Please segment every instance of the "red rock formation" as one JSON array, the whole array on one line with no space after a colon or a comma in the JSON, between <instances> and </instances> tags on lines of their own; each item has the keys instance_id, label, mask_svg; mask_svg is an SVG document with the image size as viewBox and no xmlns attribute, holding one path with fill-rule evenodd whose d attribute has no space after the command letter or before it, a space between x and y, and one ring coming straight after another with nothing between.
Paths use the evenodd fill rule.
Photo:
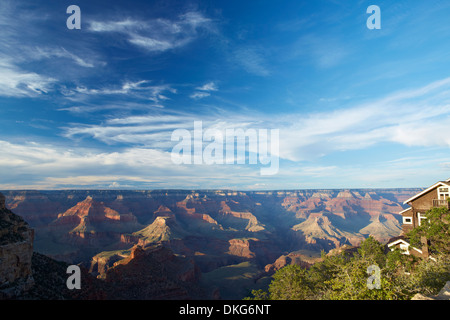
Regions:
<instances>
[{"instance_id":1,"label":"red rock formation","mask_svg":"<svg viewBox=\"0 0 450 320\"><path fill-rule=\"evenodd\" d=\"M188 204L187 199L186 201L176 202L177 213L186 217L204 221L208 223L217 225L217 221L214 220L210 215L201 213L197 213L195 207L188 207Z\"/></svg>"},{"instance_id":2,"label":"red rock formation","mask_svg":"<svg viewBox=\"0 0 450 320\"><path fill-rule=\"evenodd\" d=\"M153 215L155 219L160 216L165 217L170 217L174 218L175 216L173 212L169 208L164 205L160 205L156 211L154 211Z\"/></svg>"},{"instance_id":3,"label":"red rock formation","mask_svg":"<svg viewBox=\"0 0 450 320\"><path fill-rule=\"evenodd\" d=\"M302 254L293 252L286 255L280 256L275 262L266 265L264 269L266 273L270 275L274 273L278 270L288 265L293 265L293 264L302 266L304 268L308 268L316 262L322 260L319 258L314 258L308 257Z\"/></svg>"},{"instance_id":4,"label":"red rock formation","mask_svg":"<svg viewBox=\"0 0 450 320\"><path fill-rule=\"evenodd\" d=\"M230 245L227 253L231 255L232 255L249 259L251 259L255 258L255 253L253 253L250 249L250 242L246 239L232 239L228 241Z\"/></svg>"},{"instance_id":5,"label":"red rock formation","mask_svg":"<svg viewBox=\"0 0 450 320\"><path fill-rule=\"evenodd\" d=\"M227 202L221 200L220 204L220 208L217 218L223 226L228 227L247 230L253 232L264 230L264 226L260 223L255 215L248 211L233 211L230 207ZM239 203L236 201L232 201L235 207L239 207Z\"/></svg>"},{"instance_id":6,"label":"red rock formation","mask_svg":"<svg viewBox=\"0 0 450 320\"><path fill-rule=\"evenodd\" d=\"M130 213L120 213L108 207L102 202L94 201L92 197L88 196L85 200L78 203L74 206L63 213L59 214L57 219L51 225L53 229L60 232L63 231L67 240L74 241L79 244L96 245L104 240L111 239L119 240L122 233L132 232L142 227L137 221L136 217Z\"/></svg>"}]
</instances>

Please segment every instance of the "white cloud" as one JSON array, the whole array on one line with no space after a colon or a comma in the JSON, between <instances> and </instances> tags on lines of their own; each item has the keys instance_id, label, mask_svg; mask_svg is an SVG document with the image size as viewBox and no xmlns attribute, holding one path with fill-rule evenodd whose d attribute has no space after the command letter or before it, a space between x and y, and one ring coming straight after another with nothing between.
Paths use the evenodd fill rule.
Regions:
<instances>
[{"instance_id":1,"label":"white cloud","mask_svg":"<svg viewBox=\"0 0 450 320\"><path fill-rule=\"evenodd\" d=\"M96 55L85 48L80 48L79 44L74 45L78 54L67 50L60 44L61 40L53 34L47 34L48 30L41 29L48 18L39 8L32 10L16 1L3 0L0 5L0 96L13 97L35 97L56 90L62 74L68 69L72 80L74 76L74 69L69 68L69 62L73 62L77 67L92 68L94 64L103 65L105 63L96 61ZM42 44L42 36L36 36L46 34L44 46Z\"/></svg>"},{"instance_id":2,"label":"white cloud","mask_svg":"<svg viewBox=\"0 0 450 320\"><path fill-rule=\"evenodd\" d=\"M162 52L176 47L182 45L181 43L177 43L164 40L159 40L147 37L135 35L132 35L129 40L129 42L137 46L144 48L149 51L160 52Z\"/></svg>"},{"instance_id":3,"label":"white cloud","mask_svg":"<svg viewBox=\"0 0 450 320\"><path fill-rule=\"evenodd\" d=\"M450 117L450 78L434 82L421 88L394 93L378 100L345 109L336 109L332 111L299 115L290 115L274 119L274 126L277 121L280 127L280 157L294 161L309 160L337 151L354 150L364 149L378 143L387 142L396 143L407 146L432 147L450 147L450 140L440 134L448 125Z\"/></svg>"},{"instance_id":4,"label":"white cloud","mask_svg":"<svg viewBox=\"0 0 450 320\"><path fill-rule=\"evenodd\" d=\"M94 21L90 22L89 30L96 32L126 32L130 30L147 28L147 24L142 21L133 20L129 19L127 19L120 21L107 21L109 22Z\"/></svg>"},{"instance_id":5,"label":"white cloud","mask_svg":"<svg viewBox=\"0 0 450 320\"><path fill-rule=\"evenodd\" d=\"M68 51L64 48L47 48L39 47L34 50L30 56L33 59L40 59L45 58L50 59L55 57L60 58L64 58L73 60L77 65L88 68L94 68L94 63L86 60ZM103 66L106 63L102 63Z\"/></svg>"},{"instance_id":6,"label":"white cloud","mask_svg":"<svg viewBox=\"0 0 450 320\"><path fill-rule=\"evenodd\" d=\"M210 93L206 92L196 92L192 94L191 93L190 98L195 99L200 99L205 98L211 95Z\"/></svg>"},{"instance_id":7,"label":"white cloud","mask_svg":"<svg viewBox=\"0 0 450 320\"><path fill-rule=\"evenodd\" d=\"M193 123L196 118L191 115L180 114L176 115L161 114L161 115L132 116L121 118L115 118L107 120L102 125L75 125L71 127L65 128L64 136L68 138L86 137L90 137L108 144L127 143L149 147L155 147L167 150L172 146L171 137L172 130L181 129L193 130Z\"/></svg>"},{"instance_id":8,"label":"white cloud","mask_svg":"<svg viewBox=\"0 0 450 320\"><path fill-rule=\"evenodd\" d=\"M187 113L183 114L171 114L164 112L154 115L135 116L111 119L95 125L74 125L65 129L65 136L70 138L83 137L90 137L109 144L126 143L167 149L171 147L170 137L171 131L181 128L193 130L193 121L202 120L204 128L212 128L224 131L227 128L280 129L280 158L296 162L316 159L334 152L343 152L349 150L363 150L379 143L394 143L406 146L429 147L450 147L450 139L444 135L450 119L450 80L441 81L437 81L421 88L394 93L378 100L349 108L323 112L312 112L308 114L295 114L259 115L254 112L246 112L222 113L218 116ZM207 91L200 91L197 93L210 93Z\"/></svg>"},{"instance_id":9,"label":"white cloud","mask_svg":"<svg viewBox=\"0 0 450 320\"><path fill-rule=\"evenodd\" d=\"M129 147L120 151L110 152L90 149L61 147L34 143L18 144L0 140L0 150L9 150L0 154L0 171L2 172L0 184L0 189L50 189L73 188L107 188L119 186L123 188L131 187L136 188L205 188L205 186L213 187L221 183L225 186L229 186L239 181L252 182L258 171L256 167L200 165L175 165L171 160L170 152L146 148Z\"/></svg>"},{"instance_id":10,"label":"white cloud","mask_svg":"<svg viewBox=\"0 0 450 320\"><path fill-rule=\"evenodd\" d=\"M162 89L160 87L156 87L144 86L142 86L146 84L150 81L143 80L135 82L130 82L128 81L123 83L121 87L116 87L114 88L110 87L106 87L98 89L89 89L85 87L77 87L73 90L79 93L89 95L103 95L124 94L128 94L133 91L139 91L146 90L159 93Z\"/></svg>"},{"instance_id":11,"label":"white cloud","mask_svg":"<svg viewBox=\"0 0 450 320\"><path fill-rule=\"evenodd\" d=\"M129 18L118 21L91 21L88 29L93 32L110 33L120 33L132 44L145 50L151 52L161 52L185 46L198 37L198 29L210 30L214 30L211 19L204 17L200 12L188 12L181 15L176 19L172 20L159 18L145 21L137 20Z\"/></svg>"},{"instance_id":12,"label":"white cloud","mask_svg":"<svg viewBox=\"0 0 450 320\"><path fill-rule=\"evenodd\" d=\"M190 98L195 99L200 99L205 98L210 96L212 91L218 91L218 88L216 83L212 82L209 82L199 87L196 87L196 90L199 90L190 95Z\"/></svg>"},{"instance_id":13,"label":"white cloud","mask_svg":"<svg viewBox=\"0 0 450 320\"><path fill-rule=\"evenodd\" d=\"M56 79L23 70L11 63L9 59L0 59L0 96L13 97L28 97L35 96L47 93L52 89L53 85L56 81Z\"/></svg>"},{"instance_id":14,"label":"white cloud","mask_svg":"<svg viewBox=\"0 0 450 320\"><path fill-rule=\"evenodd\" d=\"M218 89L217 84L213 82L209 82L201 86L196 88L197 90L204 91L217 91Z\"/></svg>"},{"instance_id":15,"label":"white cloud","mask_svg":"<svg viewBox=\"0 0 450 320\"><path fill-rule=\"evenodd\" d=\"M169 85L165 84L159 85L153 85L150 80L140 80L138 81L125 81L120 85L111 85L95 88L89 88L85 86L78 86L72 89L65 88L61 91L67 99L78 103L82 102L85 103L89 96L106 96L121 95L125 96L129 99L131 98L143 100L144 102L139 103L128 101L118 102L101 105L98 104L90 106L90 105L65 107L58 109L77 113L88 112L93 112L101 110L114 109L145 109L149 107L165 107L160 103L171 99L166 95L172 94L176 94L177 90ZM146 104L145 101L151 101L153 104Z\"/></svg>"}]
</instances>

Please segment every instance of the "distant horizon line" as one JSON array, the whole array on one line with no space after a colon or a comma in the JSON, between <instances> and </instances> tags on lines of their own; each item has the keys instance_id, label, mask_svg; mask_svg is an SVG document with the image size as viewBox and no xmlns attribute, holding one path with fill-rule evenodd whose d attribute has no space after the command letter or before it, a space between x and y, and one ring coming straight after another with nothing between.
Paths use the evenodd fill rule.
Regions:
<instances>
[{"instance_id":1,"label":"distant horizon line","mask_svg":"<svg viewBox=\"0 0 450 320\"><path fill-rule=\"evenodd\" d=\"M350 191L365 190L400 190L398 189L407 190L424 189L427 187L377 187L369 188L320 188L278 189L260 189L256 190L252 189L227 189L223 188L211 189L197 189L171 188L163 189L165 188L147 189L94 189L90 188L82 189L73 189L69 188L65 189L0 189L0 193L4 192L23 191L44 191L48 192L67 191L128 191L132 192L157 191L165 191L163 192L172 191L197 192L215 192L219 191L228 192L283 192L306 191L329 191L346 190Z\"/></svg>"}]
</instances>

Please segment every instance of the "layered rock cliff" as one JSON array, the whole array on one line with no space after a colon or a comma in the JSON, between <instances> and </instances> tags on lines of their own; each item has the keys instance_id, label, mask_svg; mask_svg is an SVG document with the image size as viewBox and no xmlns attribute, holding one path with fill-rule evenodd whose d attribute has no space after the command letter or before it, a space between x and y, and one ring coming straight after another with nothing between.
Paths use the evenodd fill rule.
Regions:
<instances>
[{"instance_id":1,"label":"layered rock cliff","mask_svg":"<svg viewBox=\"0 0 450 320\"><path fill-rule=\"evenodd\" d=\"M5 201L5 197L0 192L0 299L12 298L20 295L31 288L34 283L32 274L31 263L33 252L33 244L34 232L23 219L6 208Z\"/></svg>"}]
</instances>

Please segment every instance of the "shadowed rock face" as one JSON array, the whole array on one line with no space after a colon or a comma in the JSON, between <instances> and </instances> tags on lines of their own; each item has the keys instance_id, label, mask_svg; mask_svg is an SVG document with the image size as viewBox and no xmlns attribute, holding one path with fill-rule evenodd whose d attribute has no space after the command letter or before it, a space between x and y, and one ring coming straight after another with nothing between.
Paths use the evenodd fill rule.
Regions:
<instances>
[{"instance_id":1,"label":"shadowed rock face","mask_svg":"<svg viewBox=\"0 0 450 320\"><path fill-rule=\"evenodd\" d=\"M16 215L7 209L5 205L5 197L0 193L0 298L12 298L21 294L25 291L31 288L34 282L32 275L31 265L31 261L33 253L33 242L34 232L22 218Z\"/></svg>"},{"instance_id":2,"label":"shadowed rock face","mask_svg":"<svg viewBox=\"0 0 450 320\"><path fill-rule=\"evenodd\" d=\"M170 249L162 246L151 246L146 248L136 245L131 248L129 255L123 259L116 262L106 271L104 278L107 284L111 284L112 296L116 299L157 299L159 300L176 299L204 298L202 290L197 285L200 275L200 271L192 259L185 258L174 255Z\"/></svg>"},{"instance_id":3,"label":"shadowed rock face","mask_svg":"<svg viewBox=\"0 0 450 320\"><path fill-rule=\"evenodd\" d=\"M5 197L4 195L0 193L0 210L4 210L6 208Z\"/></svg>"}]
</instances>

